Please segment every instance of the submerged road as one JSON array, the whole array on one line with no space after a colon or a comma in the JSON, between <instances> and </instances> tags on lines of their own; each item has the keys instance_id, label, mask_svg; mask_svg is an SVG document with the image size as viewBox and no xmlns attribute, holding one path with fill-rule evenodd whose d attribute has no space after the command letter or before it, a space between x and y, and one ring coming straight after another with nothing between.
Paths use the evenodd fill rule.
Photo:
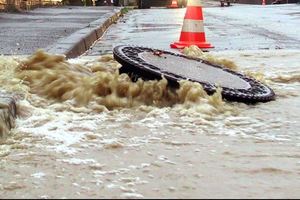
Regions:
<instances>
[{"instance_id":1,"label":"submerged road","mask_svg":"<svg viewBox=\"0 0 300 200\"><path fill-rule=\"evenodd\" d=\"M246 198L250 199L263 198L268 199L281 198L296 199L300 197L300 133L300 94L300 61L299 34L299 6L291 5L261 7L257 6L235 6L227 8L214 7L205 9L207 40L217 47L211 54L232 60L243 70L263 78L277 94L276 101L251 105L221 101L220 95L206 96L199 86L187 82L175 93L166 86L166 82L143 82L133 83L126 77L117 73L118 64L108 56L84 57L57 64L58 57L47 57L36 59L21 70L15 57L0 57L1 83L20 92L20 97L26 97L18 102L18 116L15 128L6 140L0 140L0 198L11 198L35 199L44 198L71 198L75 199L94 198L120 199L163 198L185 199L194 198ZM86 55L96 55L111 52L112 46L119 44L133 44L168 49L170 43L179 37L184 9L153 9L149 10L133 10L110 29L107 33ZM221 51L227 49L293 48L298 50ZM74 103L81 96L83 100L92 99L86 107L80 107ZM32 81L31 87L21 84ZM73 97L66 101L60 100L68 97ZM242 12L244 19L239 20ZM22 79L16 79L22 73ZM163 106L168 102L172 106Z\"/></svg>"},{"instance_id":2,"label":"submerged road","mask_svg":"<svg viewBox=\"0 0 300 200\"><path fill-rule=\"evenodd\" d=\"M300 15L299 11L300 5L295 4L285 5L272 5L268 6L244 5L235 4L230 7L208 7L203 9L204 15L205 32L208 42L215 46L215 51L230 50L248 50L271 49L299 49L300 47ZM178 40L180 35L182 24L186 9L175 9L154 8L143 10L134 10L130 12L116 24L112 26L107 32L85 55L96 55L110 53L113 46L121 44L133 44L170 50L169 45L173 42Z\"/></svg>"}]
</instances>

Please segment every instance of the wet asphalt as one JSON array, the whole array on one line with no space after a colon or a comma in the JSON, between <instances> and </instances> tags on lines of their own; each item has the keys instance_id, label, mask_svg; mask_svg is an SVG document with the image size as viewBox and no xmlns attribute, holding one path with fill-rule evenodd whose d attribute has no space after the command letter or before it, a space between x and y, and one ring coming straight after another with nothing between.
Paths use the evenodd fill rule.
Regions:
<instances>
[{"instance_id":1,"label":"wet asphalt","mask_svg":"<svg viewBox=\"0 0 300 200\"><path fill-rule=\"evenodd\" d=\"M118 45L125 44L138 45L148 47L152 47L162 49L169 49L170 43L176 41L178 38L181 30L182 22L185 13L185 9L179 9L151 8L153 9L137 10L139 9L133 10L126 14L123 18L119 20L117 24L112 25L107 31L105 35L85 54L88 55L97 55L111 53L113 47Z\"/></svg>"},{"instance_id":2,"label":"wet asphalt","mask_svg":"<svg viewBox=\"0 0 300 200\"><path fill-rule=\"evenodd\" d=\"M295 4L291 5L267 6L268 7L235 4L230 7L221 7L217 4L203 8L206 40L216 47L211 51L234 50L250 50L273 49L300 49L300 34L297 35L297 30L290 30L294 27L300 27L299 12L300 5ZM114 46L125 44L136 45L173 51L177 51L169 47L172 42L178 41L186 9L185 8L179 9L152 8L143 10L132 10L116 24L111 26L107 33L84 55L97 55L111 53ZM241 15L244 11L250 13L251 15L243 17ZM269 29L273 26L279 26L278 30ZM262 16L256 16L256 12ZM255 20L256 23L250 23ZM294 35L290 35L294 32Z\"/></svg>"},{"instance_id":3,"label":"wet asphalt","mask_svg":"<svg viewBox=\"0 0 300 200\"><path fill-rule=\"evenodd\" d=\"M203 8L206 40L216 47L211 51L234 50L284 49L300 49L300 36L299 32L300 22L299 4L268 6L264 7L260 6L234 4L230 7L220 7L218 2L208 1ZM106 14L114 12L116 8L111 6L103 6L99 7L74 7L40 8L22 13L0 13L0 54L9 55L15 55L32 54L38 49L49 49L62 39L66 38L73 33L86 27L92 22L102 18L106 18ZM128 13L115 24L111 26L104 36L99 40L84 55L97 55L111 53L114 46L122 44L126 44L137 45L175 51L174 49L170 49L170 44L178 40L180 35L186 8L178 9L152 8L142 10L134 9ZM269 29L275 26L275 29Z\"/></svg>"}]
</instances>

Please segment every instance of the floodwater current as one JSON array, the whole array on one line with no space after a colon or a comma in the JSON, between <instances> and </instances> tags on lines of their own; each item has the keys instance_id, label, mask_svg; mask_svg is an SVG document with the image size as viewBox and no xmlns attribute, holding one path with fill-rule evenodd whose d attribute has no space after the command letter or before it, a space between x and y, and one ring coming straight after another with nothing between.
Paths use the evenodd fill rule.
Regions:
<instances>
[{"instance_id":1,"label":"floodwater current","mask_svg":"<svg viewBox=\"0 0 300 200\"><path fill-rule=\"evenodd\" d=\"M132 82L126 74L118 75L119 64L109 55L97 57L84 57L67 61L61 56L48 55L40 50L29 58L7 57L0 57L0 68L2 72L0 76L1 89L14 93L18 99L18 117L15 128L0 142L0 197L7 198L105 198L154 198L159 197L180 198L257 197L276 198L299 197L300 175L300 70L300 52L296 50L248 51L233 51L204 53L193 47L184 51L187 55L205 58L254 77L268 85L274 90L277 96L275 101L251 105L223 101L219 91L212 96L208 96L199 84L186 81L180 82L180 89L168 89L166 80Z\"/></svg>"}]
</instances>

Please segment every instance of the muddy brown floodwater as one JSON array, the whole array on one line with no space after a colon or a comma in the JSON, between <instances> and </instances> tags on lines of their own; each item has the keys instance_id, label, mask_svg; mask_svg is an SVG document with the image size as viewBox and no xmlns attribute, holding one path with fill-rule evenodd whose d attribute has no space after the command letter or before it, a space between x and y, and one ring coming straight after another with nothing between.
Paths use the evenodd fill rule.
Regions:
<instances>
[{"instance_id":1,"label":"muddy brown floodwater","mask_svg":"<svg viewBox=\"0 0 300 200\"><path fill-rule=\"evenodd\" d=\"M49 56L40 51L29 58L13 57L0 57L0 78L1 88L15 93L18 97L18 117L15 128L0 142L0 197L5 198L168 198L239 198L299 198L300 174L300 103L300 50L248 51L228 51L202 54L195 47L184 51L191 56L205 57L252 76L269 85L277 95L276 101L251 105L223 101L219 92L209 97L198 84L182 81L180 89L174 90L166 88L166 80L147 82L141 80L133 84L126 75L120 75L116 72L119 66L110 55L99 57L84 57L68 61L59 56Z\"/></svg>"}]
</instances>

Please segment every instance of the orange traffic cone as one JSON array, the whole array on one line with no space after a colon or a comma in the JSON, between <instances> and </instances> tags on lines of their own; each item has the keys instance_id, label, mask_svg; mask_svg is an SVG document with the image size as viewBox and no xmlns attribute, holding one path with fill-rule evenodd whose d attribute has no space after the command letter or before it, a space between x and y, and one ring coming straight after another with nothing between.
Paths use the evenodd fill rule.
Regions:
<instances>
[{"instance_id":1,"label":"orange traffic cone","mask_svg":"<svg viewBox=\"0 0 300 200\"><path fill-rule=\"evenodd\" d=\"M187 8L179 41L180 42L176 42L170 45L172 49L173 48L176 48L181 49L188 46L195 45L199 47L200 48L212 48L214 47L210 44L206 42L205 33L204 34L203 16L201 2L201 0L188 0Z\"/></svg>"},{"instance_id":2,"label":"orange traffic cone","mask_svg":"<svg viewBox=\"0 0 300 200\"><path fill-rule=\"evenodd\" d=\"M177 0L172 0L172 2L170 6L167 7L169 8L179 8L178 5L178 4Z\"/></svg>"}]
</instances>

